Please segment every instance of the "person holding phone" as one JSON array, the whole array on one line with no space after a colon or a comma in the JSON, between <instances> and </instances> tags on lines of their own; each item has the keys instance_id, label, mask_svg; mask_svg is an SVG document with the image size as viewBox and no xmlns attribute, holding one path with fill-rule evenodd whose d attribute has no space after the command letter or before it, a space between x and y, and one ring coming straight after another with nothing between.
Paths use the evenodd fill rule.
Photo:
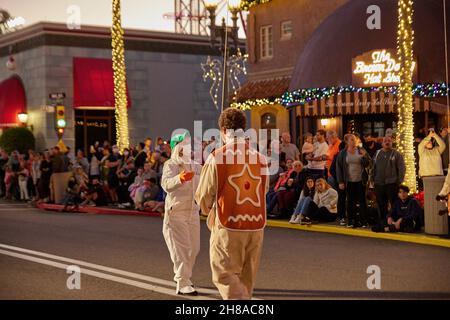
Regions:
<instances>
[{"instance_id":1,"label":"person holding phone","mask_svg":"<svg viewBox=\"0 0 450 320\"><path fill-rule=\"evenodd\" d=\"M431 176L436 176L443 175L442 159L441 156L444 151L446 147L445 143L439 135L431 128L428 135L421 142L418 146L419 160L419 175L421 178Z\"/></svg>"},{"instance_id":2,"label":"person holding phone","mask_svg":"<svg viewBox=\"0 0 450 320\"><path fill-rule=\"evenodd\" d=\"M174 280L177 284L176 289L176 294L191 295L198 295L191 281L192 271L198 254L200 250L200 225L199 206L194 202L194 197L198 184L201 170L201 166L191 160L191 142L189 137L184 134L174 135L171 140L170 145L173 150L170 159L165 162L161 182L161 186L167 194L165 202L165 210L163 226L163 233L173 264L174 275Z\"/></svg>"}]
</instances>

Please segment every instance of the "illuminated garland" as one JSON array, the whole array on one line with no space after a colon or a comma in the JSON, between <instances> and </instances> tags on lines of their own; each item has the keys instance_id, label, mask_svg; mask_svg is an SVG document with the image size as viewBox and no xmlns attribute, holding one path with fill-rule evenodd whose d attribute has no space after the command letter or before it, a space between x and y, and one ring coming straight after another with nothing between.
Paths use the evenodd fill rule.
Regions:
<instances>
[{"instance_id":1,"label":"illuminated garland","mask_svg":"<svg viewBox=\"0 0 450 320\"><path fill-rule=\"evenodd\" d=\"M272 1L270 0L241 0L240 6L242 11L249 11L250 8L257 5L266 3Z\"/></svg>"},{"instance_id":2,"label":"illuminated garland","mask_svg":"<svg viewBox=\"0 0 450 320\"><path fill-rule=\"evenodd\" d=\"M247 100L243 102L239 102L233 103L230 105L232 108L236 108L242 110L249 110L255 107L263 105L276 105L281 104L281 98L270 99L268 98L264 98L260 99L253 99Z\"/></svg>"},{"instance_id":3,"label":"illuminated garland","mask_svg":"<svg viewBox=\"0 0 450 320\"><path fill-rule=\"evenodd\" d=\"M111 33L112 33L112 56L114 79L115 110L117 145L121 151L125 148L129 148L129 139L128 116L127 104L126 85L125 60L124 53L123 30L121 24L121 9L120 0L113 0L113 17Z\"/></svg>"},{"instance_id":4,"label":"illuminated garland","mask_svg":"<svg viewBox=\"0 0 450 320\"><path fill-rule=\"evenodd\" d=\"M396 86L392 86L370 87L366 88L349 86L339 86L337 87L328 87L322 88L302 89L284 93L281 99L281 104L285 106L302 105L309 103L315 100L325 99L337 94L367 92L365 93L376 92L383 92L387 94L392 94L397 95L400 89ZM413 95L423 98L428 98L443 97L447 95L448 89L446 83L437 83L433 84L419 84L413 85Z\"/></svg>"},{"instance_id":5,"label":"illuminated garland","mask_svg":"<svg viewBox=\"0 0 450 320\"><path fill-rule=\"evenodd\" d=\"M398 90L398 116L399 116L397 128L398 128L397 142L398 150L403 156L405 161L406 170L404 183L409 187L411 193L415 193L417 189L414 148L414 127L413 114L414 110L413 101L413 83L412 79L413 49L414 38L413 23L413 0L398 0L398 27L397 50L397 55L400 61L400 82Z\"/></svg>"}]
</instances>

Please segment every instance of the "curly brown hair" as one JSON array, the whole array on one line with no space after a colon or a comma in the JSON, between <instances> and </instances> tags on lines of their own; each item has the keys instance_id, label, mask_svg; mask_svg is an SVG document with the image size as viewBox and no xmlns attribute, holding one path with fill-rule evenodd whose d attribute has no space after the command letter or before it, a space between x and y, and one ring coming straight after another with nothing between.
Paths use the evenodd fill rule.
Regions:
<instances>
[{"instance_id":1,"label":"curly brown hair","mask_svg":"<svg viewBox=\"0 0 450 320\"><path fill-rule=\"evenodd\" d=\"M218 123L220 129L231 129L235 130L242 129L244 130L246 127L246 117L244 112L238 109L234 108L226 108L221 114L219 118Z\"/></svg>"}]
</instances>

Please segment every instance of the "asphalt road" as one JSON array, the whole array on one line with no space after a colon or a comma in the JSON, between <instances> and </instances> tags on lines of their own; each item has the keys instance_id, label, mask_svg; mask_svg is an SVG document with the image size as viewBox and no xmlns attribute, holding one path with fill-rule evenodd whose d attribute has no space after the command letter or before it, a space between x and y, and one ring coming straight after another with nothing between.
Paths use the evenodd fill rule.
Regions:
<instances>
[{"instance_id":1,"label":"asphalt road","mask_svg":"<svg viewBox=\"0 0 450 320\"><path fill-rule=\"evenodd\" d=\"M21 204L0 203L0 299L180 299L174 292L172 267L162 234L162 218L132 216L108 216L44 212ZM276 228L266 228L263 254L254 297L260 299L371 299L388 298L450 299L450 249L378 239L363 238ZM200 289L200 299L219 299L211 280L209 264L209 232L202 222L201 237L201 250L194 272L193 281ZM381 289L368 290L367 285L367 268L372 265L379 266L381 273ZM70 275L65 271L70 264L81 267L80 289L68 289L67 282Z\"/></svg>"}]
</instances>

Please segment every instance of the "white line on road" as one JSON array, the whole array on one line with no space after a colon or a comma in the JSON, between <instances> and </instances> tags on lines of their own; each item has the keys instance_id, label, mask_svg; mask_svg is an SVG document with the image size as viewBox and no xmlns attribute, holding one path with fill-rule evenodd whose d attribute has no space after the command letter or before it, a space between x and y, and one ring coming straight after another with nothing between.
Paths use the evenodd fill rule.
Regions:
<instances>
[{"instance_id":1,"label":"white line on road","mask_svg":"<svg viewBox=\"0 0 450 320\"><path fill-rule=\"evenodd\" d=\"M0 254L3 254L26 260L48 265L59 268L64 269L73 264L113 273L146 281L161 284L172 287L176 287L174 283L170 281L117 269L94 264L78 260L58 256L3 244L0 244L1 248L7 249L53 259L67 262L70 264L65 264L54 261L23 254L0 249ZM137 287L160 293L182 298L186 298L196 300L214 300L216 299L209 296L181 296L176 294L173 289L142 282L104 273L84 268L80 268L82 273L96 277ZM218 292L213 290L208 289L198 288L199 293L218 295Z\"/></svg>"}]
</instances>

